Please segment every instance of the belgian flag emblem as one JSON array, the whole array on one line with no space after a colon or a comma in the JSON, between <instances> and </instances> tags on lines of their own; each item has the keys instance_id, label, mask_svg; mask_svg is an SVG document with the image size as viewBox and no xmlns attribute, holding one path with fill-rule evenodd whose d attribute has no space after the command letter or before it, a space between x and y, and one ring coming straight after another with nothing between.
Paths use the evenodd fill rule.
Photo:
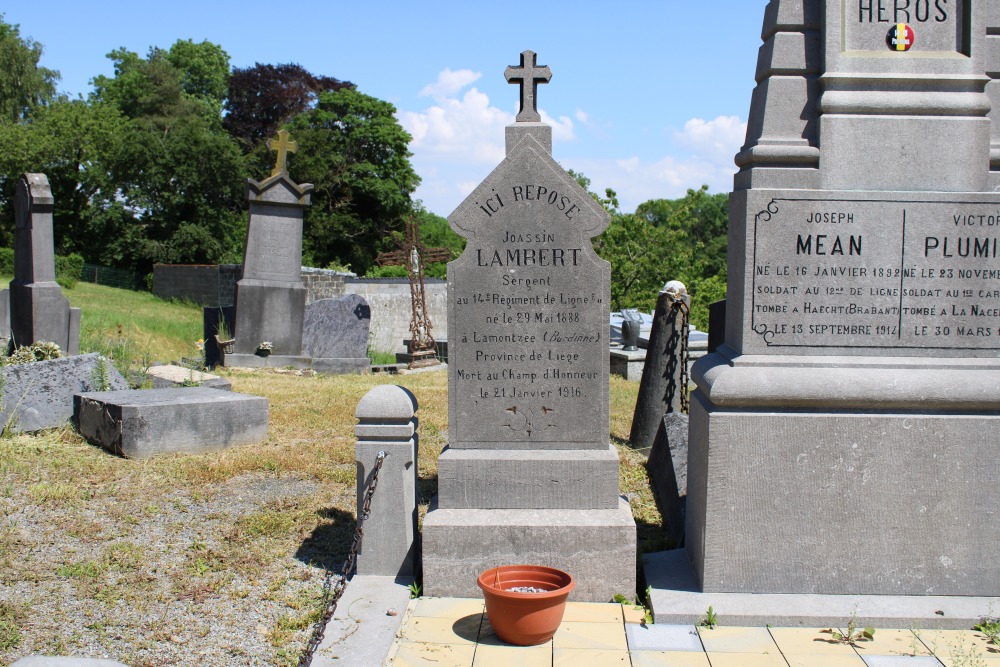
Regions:
<instances>
[{"instance_id":1,"label":"belgian flag emblem","mask_svg":"<svg viewBox=\"0 0 1000 667\"><path fill-rule=\"evenodd\" d=\"M894 25L888 32L886 40L887 45L890 50L902 52L908 51L912 46L914 42L914 32L910 25L904 23L900 23Z\"/></svg>"}]
</instances>

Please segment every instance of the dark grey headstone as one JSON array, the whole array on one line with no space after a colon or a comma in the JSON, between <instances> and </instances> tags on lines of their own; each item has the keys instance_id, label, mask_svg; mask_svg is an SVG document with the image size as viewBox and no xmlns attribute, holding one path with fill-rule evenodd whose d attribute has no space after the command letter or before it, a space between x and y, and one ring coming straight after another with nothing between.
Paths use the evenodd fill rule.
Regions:
<instances>
[{"instance_id":1,"label":"dark grey headstone","mask_svg":"<svg viewBox=\"0 0 1000 667\"><path fill-rule=\"evenodd\" d=\"M254 354L262 342L272 342L273 355L302 356L302 329L307 290L301 280L302 235L303 214L310 201L311 184L297 184L290 180L286 172L282 171L259 183L248 178L249 219L242 278L236 285L235 350L237 354Z\"/></svg>"},{"instance_id":2,"label":"dark grey headstone","mask_svg":"<svg viewBox=\"0 0 1000 667\"><path fill-rule=\"evenodd\" d=\"M306 307L303 329L303 354L315 358L342 359L366 359L371 319L371 310L366 300L358 295L352 294L336 299L324 299L313 302Z\"/></svg>"},{"instance_id":3,"label":"dark grey headstone","mask_svg":"<svg viewBox=\"0 0 1000 667\"><path fill-rule=\"evenodd\" d=\"M100 368L103 363L110 390L122 390L130 388L127 382L108 360L103 360L97 352L89 354L4 367L0 371L4 381L0 417L2 424L10 423L12 430L18 432L30 432L64 425L73 413L73 395L80 392L93 391L100 388Z\"/></svg>"},{"instance_id":4,"label":"dark grey headstone","mask_svg":"<svg viewBox=\"0 0 1000 667\"><path fill-rule=\"evenodd\" d=\"M714 353L725 341L726 311L726 299L714 302L709 305L709 319L707 353Z\"/></svg>"},{"instance_id":5,"label":"dark grey headstone","mask_svg":"<svg viewBox=\"0 0 1000 667\"><path fill-rule=\"evenodd\" d=\"M647 464L647 469L652 481L658 507L667 519L667 534L675 546L683 544L685 533L685 513L687 493L688 431L689 416L681 413L667 413L660 421Z\"/></svg>"},{"instance_id":6,"label":"dark grey headstone","mask_svg":"<svg viewBox=\"0 0 1000 667\"><path fill-rule=\"evenodd\" d=\"M203 334L205 357L205 364L207 368L213 368L222 362L220 352L215 342L214 336L219 332L220 316L225 323L227 331L232 332L235 328L235 306L223 306L221 307L207 307L203 309Z\"/></svg>"},{"instance_id":7,"label":"dark grey headstone","mask_svg":"<svg viewBox=\"0 0 1000 667\"><path fill-rule=\"evenodd\" d=\"M144 458L157 455L179 453L201 453L221 450L231 446L255 443L266 439L268 424L268 402L266 398L209 388L193 387L187 388L80 393L74 397L74 419L82 435L93 443L128 458Z\"/></svg>"},{"instance_id":8,"label":"dark grey headstone","mask_svg":"<svg viewBox=\"0 0 1000 667\"><path fill-rule=\"evenodd\" d=\"M14 250L15 274L9 289L9 312L12 338L16 345L22 346L41 341L54 342L69 356L79 352L80 309L71 308L55 279L55 272L52 211L54 202L47 178L44 174L24 174L18 182L15 198L15 233Z\"/></svg>"}]
</instances>

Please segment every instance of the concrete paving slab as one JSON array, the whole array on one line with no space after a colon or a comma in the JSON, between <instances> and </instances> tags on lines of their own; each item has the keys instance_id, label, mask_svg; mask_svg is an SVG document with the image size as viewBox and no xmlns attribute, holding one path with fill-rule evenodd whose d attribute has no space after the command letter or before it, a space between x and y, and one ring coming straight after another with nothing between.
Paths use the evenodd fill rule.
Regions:
<instances>
[{"instance_id":1,"label":"concrete paving slab","mask_svg":"<svg viewBox=\"0 0 1000 667\"><path fill-rule=\"evenodd\" d=\"M485 645L481 643L476 647L474 661L471 667L552 667L552 650L551 641L543 645L526 647L506 645Z\"/></svg>"},{"instance_id":2,"label":"concrete paving slab","mask_svg":"<svg viewBox=\"0 0 1000 667\"><path fill-rule=\"evenodd\" d=\"M928 656L932 654L919 639L919 633L912 630L884 629L877 628L873 639L856 643L855 650L862 656Z\"/></svg>"},{"instance_id":3,"label":"concrete paving slab","mask_svg":"<svg viewBox=\"0 0 1000 667\"><path fill-rule=\"evenodd\" d=\"M560 626L553 640L555 649L568 648L603 650L628 650L628 644L621 621L609 623L579 622L564 622Z\"/></svg>"},{"instance_id":4,"label":"concrete paving slab","mask_svg":"<svg viewBox=\"0 0 1000 667\"><path fill-rule=\"evenodd\" d=\"M720 624L737 626L838 627L855 615L858 625L879 628L908 628L913 627L955 629L970 628L994 609L1000 609L1000 597L918 596L704 593L700 592L685 551L679 549L645 555L642 560L646 579L652 590L650 595L655 622L659 624L699 623L710 604L718 615Z\"/></svg>"},{"instance_id":5,"label":"concrete paving slab","mask_svg":"<svg viewBox=\"0 0 1000 667\"><path fill-rule=\"evenodd\" d=\"M632 667L711 667L707 655L703 652L665 651L636 651L631 651Z\"/></svg>"},{"instance_id":6,"label":"concrete paving slab","mask_svg":"<svg viewBox=\"0 0 1000 667\"><path fill-rule=\"evenodd\" d=\"M343 667L347 665L381 665L389 650L407 612L410 592L408 586L414 581L409 578L400 578L356 575L350 580L333 617L327 626L324 639L313 660L314 667Z\"/></svg>"},{"instance_id":7,"label":"concrete paving slab","mask_svg":"<svg viewBox=\"0 0 1000 667\"><path fill-rule=\"evenodd\" d=\"M631 663L628 650L567 648L554 648L552 667L630 667Z\"/></svg>"},{"instance_id":8,"label":"concrete paving slab","mask_svg":"<svg viewBox=\"0 0 1000 667\"><path fill-rule=\"evenodd\" d=\"M790 667L866 667L865 662L857 655L794 654L790 655L785 654L784 657Z\"/></svg>"},{"instance_id":9,"label":"concrete paving slab","mask_svg":"<svg viewBox=\"0 0 1000 667\"><path fill-rule=\"evenodd\" d=\"M710 653L707 654L712 667L787 667L788 663L780 653L772 654L740 653Z\"/></svg>"},{"instance_id":10,"label":"concrete paving slab","mask_svg":"<svg viewBox=\"0 0 1000 667\"><path fill-rule=\"evenodd\" d=\"M628 624L625 628L628 645L631 650L676 651L686 651L695 652L704 650L702 643L697 631L693 625L651 625L647 626Z\"/></svg>"},{"instance_id":11,"label":"concrete paving slab","mask_svg":"<svg viewBox=\"0 0 1000 667\"><path fill-rule=\"evenodd\" d=\"M707 653L773 654L778 653L778 648L770 634L766 628L736 627L717 627L713 629L698 628L698 632Z\"/></svg>"},{"instance_id":12,"label":"concrete paving slab","mask_svg":"<svg viewBox=\"0 0 1000 667\"><path fill-rule=\"evenodd\" d=\"M867 667L941 667L941 662L934 657L926 656L901 656L897 655L887 656L880 656L873 655L869 656L864 656L863 660Z\"/></svg>"}]
</instances>

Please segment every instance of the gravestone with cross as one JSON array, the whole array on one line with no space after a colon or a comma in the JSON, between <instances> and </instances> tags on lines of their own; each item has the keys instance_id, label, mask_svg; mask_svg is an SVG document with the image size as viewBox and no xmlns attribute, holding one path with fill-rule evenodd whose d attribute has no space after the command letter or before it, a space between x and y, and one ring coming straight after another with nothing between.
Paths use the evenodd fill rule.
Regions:
<instances>
[{"instance_id":1,"label":"gravestone with cross","mask_svg":"<svg viewBox=\"0 0 1000 667\"><path fill-rule=\"evenodd\" d=\"M609 225L609 215L551 157L551 127L540 122L534 86L552 77L547 67L537 67L534 53L525 51L520 67L507 68L507 80L521 85L522 108L517 121L506 129L507 157L448 218L452 229L469 240L463 254L448 267L449 395L449 443L438 459L439 494L423 525L424 591L430 595L474 597L481 595L475 583L478 573L496 565L526 563L555 566L576 577L575 600L606 601L618 593L635 590L636 529L628 503L620 498L618 452L609 442L609 335L610 266L593 251L591 240Z\"/></svg>"},{"instance_id":2,"label":"gravestone with cross","mask_svg":"<svg viewBox=\"0 0 1000 667\"><path fill-rule=\"evenodd\" d=\"M53 224L53 209L54 201L47 177L43 174L24 174L18 181L15 195L14 266L14 278L9 285L10 327L12 346L26 346L38 341L55 342L65 354L73 355L79 352L80 310L70 306L55 278L55 266Z\"/></svg>"},{"instance_id":3,"label":"gravestone with cross","mask_svg":"<svg viewBox=\"0 0 1000 667\"><path fill-rule=\"evenodd\" d=\"M236 285L235 306L235 336L234 353L225 355L226 366L264 366L308 368L311 360L302 353L303 323L307 290L301 280L302 234L303 212L310 202L311 184L295 184L287 174L287 153L297 151L297 146L282 129L276 138L268 141L268 147L277 153L276 165L271 175L261 183L248 178L249 220L242 278ZM263 343L270 343L270 350L264 350Z\"/></svg>"},{"instance_id":4,"label":"gravestone with cross","mask_svg":"<svg viewBox=\"0 0 1000 667\"><path fill-rule=\"evenodd\" d=\"M414 218L410 218L406 225L406 234L399 250L380 254L377 259L379 266L402 265L407 268L411 297L411 317L410 330L411 336L408 348L410 359L408 368L417 368L433 366L440 363L436 355L436 343L432 335L432 323L428 314L426 304L424 271L427 262L438 262L450 260L452 255L451 250L447 248L425 248L419 239L419 222Z\"/></svg>"},{"instance_id":5,"label":"gravestone with cross","mask_svg":"<svg viewBox=\"0 0 1000 667\"><path fill-rule=\"evenodd\" d=\"M724 343L693 366L686 548L701 588L707 592L1000 596L1000 570L989 556L1000 542L998 432L1000 417L1000 83L1000 13L996 4L975 0L894 3L875 0L771 0L767 7L745 145L735 159L740 167L730 205L728 294Z\"/></svg>"}]
</instances>

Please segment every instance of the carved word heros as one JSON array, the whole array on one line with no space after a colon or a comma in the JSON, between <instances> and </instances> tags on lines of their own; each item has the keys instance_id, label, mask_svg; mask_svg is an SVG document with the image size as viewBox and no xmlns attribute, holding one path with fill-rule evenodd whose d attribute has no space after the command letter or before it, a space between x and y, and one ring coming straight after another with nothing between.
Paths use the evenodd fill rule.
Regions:
<instances>
[{"instance_id":1,"label":"carved word heros","mask_svg":"<svg viewBox=\"0 0 1000 667\"><path fill-rule=\"evenodd\" d=\"M859 18L859 23L907 23L915 21L921 23L932 21L942 23L948 21L948 10L949 0L858 0Z\"/></svg>"},{"instance_id":2,"label":"carved word heros","mask_svg":"<svg viewBox=\"0 0 1000 667\"><path fill-rule=\"evenodd\" d=\"M509 195L505 194L509 201L518 202L527 202L538 201L553 207L564 214L567 219L572 220L577 212L581 210L577 204L573 203L569 196L563 195L542 185L532 185L526 184L511 186ZM505 206L503 198L493 189L494 194L482 203L476 202L487 217L491 217Z\"/></svg>"}]
</instances>

